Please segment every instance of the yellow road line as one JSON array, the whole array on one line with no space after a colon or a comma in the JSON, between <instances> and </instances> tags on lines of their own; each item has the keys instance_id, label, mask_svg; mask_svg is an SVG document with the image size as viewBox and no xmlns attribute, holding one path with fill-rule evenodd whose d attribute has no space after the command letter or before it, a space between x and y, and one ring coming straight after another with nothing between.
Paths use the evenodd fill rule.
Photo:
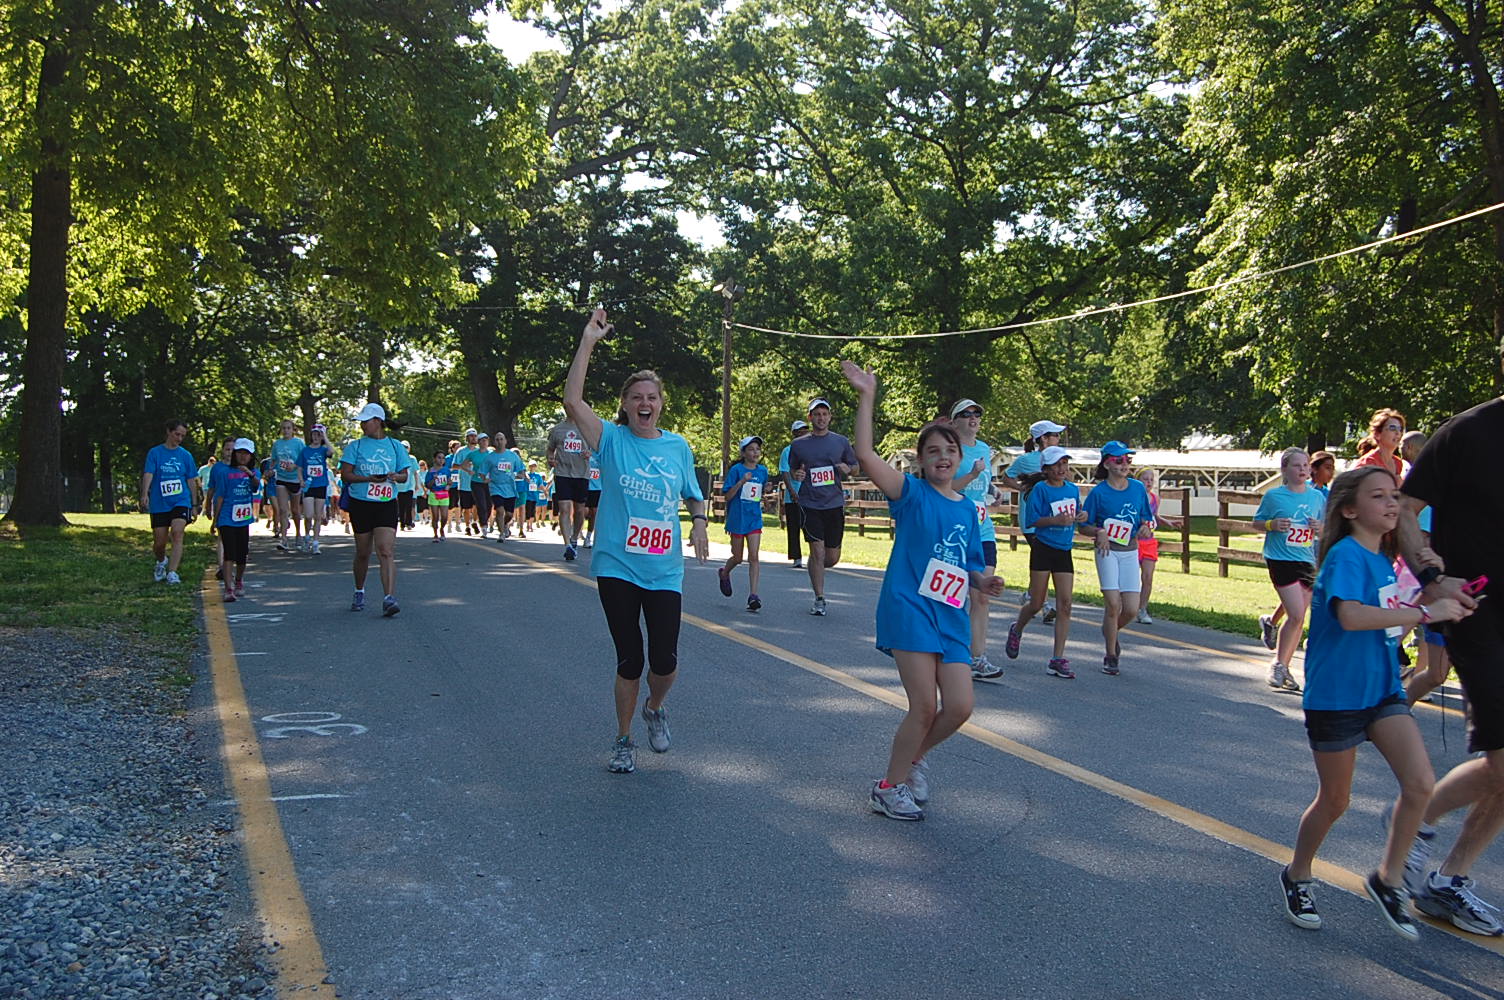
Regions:
<instances>
[{"instance_id":1,"label":"yellow road line","mask_svg":"<svg viewBox=\"0 0 1504 1000\"><path fill-rule=\"evenodd\" d=\"M271 792L270 782L237 666L228 622L212 567L205 570L202 593L216 708L221 726L228 783L240 812L249 874L258 913L267 938L280 946L270 957L277 968L277 995L285 997L298 990L335 992L328 982L328 971Z\"/></svg>"},{"instance_id":2,"label":"yellow road line","mask_svg":"<svg viewBox=\"0 0 1504 1000\"><path fill-rule=\"evenodd\" d=\"M1291 860L1290 848L1169 800L1115 780L1003 736L969 721L958 730L965 736L1031 764L1130 803L1197 832L1283 865ZM896 708L907 712L907 698L902 692L879 686L726 625L684 613L683 621ZM1334 864L1318 860L1313 865L1313 874L1324 882L1360 897L1365 897L1364 876ZM1466 932L1417 912L1415 916L1437 929L1496 954L1504 955L1504 938L1486 938ZM520 555L516 558L594 589L592 578Z\"/></svg>"}]
</instances>

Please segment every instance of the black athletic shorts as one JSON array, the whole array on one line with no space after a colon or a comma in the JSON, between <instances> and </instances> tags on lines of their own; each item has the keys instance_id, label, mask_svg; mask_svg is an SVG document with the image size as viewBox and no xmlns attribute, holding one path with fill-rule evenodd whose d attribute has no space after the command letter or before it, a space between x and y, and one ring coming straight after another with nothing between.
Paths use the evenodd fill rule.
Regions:
<instances>
[{"instance_id":1,"label":"black athletic shorts","mask_svg":"<svg viewBox=\"0 0 1504 1000\"><path fill-rule=\"evenodd\" d=\"M829 509L815 509L803 508L803 528L806 540L812 543L823 543L826 548L837 549L841 547L844 535L844 507Z\"/></svg>"},{"instance_id":2,"label":"black athletic shorts","mask_svg":"<svg viewBox=\"0 0 1504 1000\"><path fill-rule=\"evenodd\" d=\"M1313 589L1315 580L1315 564L1301 560L1288 560L1266 559L1268 574L1276 589L1298 583L1308 590Z\"/></svg>"},{"instance_id":3,"label":"black athletic shorts","mask_svg":"<svg viewBox=\"0 0 1504 1000\"><path fill-rule=\"evenodd\" d=\"M303 492L306 499L327 499L328 489L327 485L319 487L309 487Z\"/></svg>"},{"instance_id":4,"label":"black athletic shorts","mask_svg":"<svg viewBox=\"0 0 1504 1000\"><path fill-rule=\"evenodd\" d=\"M554 481L554 499L558 501L584 502L589 492L589 480L585 478L567 477L556 475Z\"/></svg>"},{"instance_id":5,"label":"black athletic shorts","mask_svg":"<svg viewBox=\"0 0 1504 1000\"><path fill-rule=\"evenodd\" d=\"M295 494L300 492L303 485L299 482L288 482L277 480L275 486L285 489L291 494Z\"/></svg>"},{"instance_id":6,"label":"black athletic shorts","mask_svg":"<svg viewBox=\"0 0 1504 1000\"><path fill-rule=\"evenodd\" d=\"M586 499L583 501L588 510L597 510L599 503L601 494L601 490L587 490Z\"/></svg>"},{"instance_id":7,"label":"black athletic shorts","mask_svg":"<svg viewBox=\"0 0 1504 1000\"><path fill-rule=\"evenodd\" d=\"M506 497L492 493L490 499L493 509L500 508L511 514L514 510L517 502L516 497Z\"/></svg>"},{"instance_id":8,"label":"black athletic shorts","mask_svg":"<svg viewBox=\"0 0 1504 1000\"><path fill-rule=\"evenodd\" d=\"M537 507L536 501L531 500L527 500L525 507L525 516L530 519L536 517Z\"/></svg>"},{"instance_id":9,"label":"black athletic shorts","mask_svg":"<svg viewBox=\"0 0 1504 1000\"><path fill-rule=\"evenodd\" d=\"M982 541L982 546L984 558L984 564L991 569L997 567L997 544L994 539L993 541Z\"/></svg>"},{"instance_id":10,"label":"black athletic shorts","mask_svg":"<svg viewBox=\"0 0 1504 1000\"><path fill-rule=\"evenodd\" d=\"M150 513L150 523L153 528L169 528L174 520L181 520L186 524L189 519L190 511L187 506L178 506L167 512L155 513Z\"/></svg>"},{"instance_id":11,"label":"black athletic shorts","mask_svg":"<svg viewBox=\"0 0 1504 1000\"><path fill-rule=\"evenodd\" d=\"M217 528L218 534L222 543L225 561L238 564L245 564L248 558L250 525L235 526L231 525L222 525Z\"/></svg>"},{"instance_id":12,"label":"black athletic shorts","mask_svg":"<svg viewBox=\"0 0 1504 1000\"><path fill-rule=\"evenodd\" d=\"M349 512L353 533L358 534L368 533L379 527L396 529L398 525L398 505L396 501L368 501L352 497L349 501Z\"/></svg>"},{"instance_id":13,"label":"black athletic shorts","mask_svg":"<svg viewBox=\"0 0 1504 1000\"><path fill-rule=\"evenodd\" d=\"M1029 536L1031 541L1029 568L1031 572L1044 572L1064 574L1074 574L1072 550L1060 549Z\"/></svg>"},{"instance_id":14,"label":"black athletic shorts","mask_svg":"<svg viewBox=\"0 0 1504 1000\"><path fill-rule=\"evenodd\" d=\"M472 492L470 488L458 488L458 490L451 490L451 499L458 493L459 507L463 510L475 508L475 500Z\"/></svg>"}]
</instances>

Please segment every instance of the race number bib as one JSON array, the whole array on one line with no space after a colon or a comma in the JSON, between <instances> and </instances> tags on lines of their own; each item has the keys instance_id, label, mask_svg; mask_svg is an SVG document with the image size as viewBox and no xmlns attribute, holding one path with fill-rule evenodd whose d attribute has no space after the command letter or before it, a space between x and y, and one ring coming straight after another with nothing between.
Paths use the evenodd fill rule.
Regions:
<instances>
[{"instance_id":1,"label":"race number bib","mask_svg":"<svg viewBox=\"0 0 1504 1000\"><path fill-rule=\"evenodd\" d=\"M593 467L588 471L590 472L589 479L593 482L599 482L601 474L599 467Z\"/></svg>"},{"instance_id":2,"label":"race number bib","mask_svg":"<svg viewBox=\"0 0 1504 1000\"><path fill-rule=\"evenodd\" d=\"M285 471L292 471L296 468L296 464L293 460L284 460L279 461L279 467Z\"/></svg>"},{"instance_id":3,"label":"race number bib","mask_svg":"<svg viewBox=\"0 0 1504 1000\"><path fill-rule=\"evenodd\" d=\"M367 500L372 501L388 501L394 499L395 491L393 484L389 482L368 483L368 493Z\"/></svg>"},{"instance_id":4,"label":"race number bib","mask_svg":"<svg viewBox=\"0 0 1504 1000\"><path fill-rule=\"evenodd\" d=\"M988 514L986 505L982 503L976 503L975 505L977 516L977 521L979 525L985 524L987 519Z\"/></svg>"},{"instance_id":5,"label":"race number bib","mask_svg":"<svg viewBox=\"0 0 1504 1000\"><path fill-rule=\"evenodd\" d=\"M164 497L176 497L182 495L184 485L181 480L172 479L161 481L159 489L160 494Z\"/></svg>"},{"instance_id":6,"label":"race number bib","mask_svg":"<svg viewBox=\"0 0 1504 1000\"><path fill-rule=\"evenodd\" d=\"M762 484L755 481L749 480L741 486L740 495L741 500L757 502L761 500L762 496Z\"/></svg>"},{"instance_id":7,"label":"race number bib","mask_svg":"<svg viewBox=\"0 0 1504 1000\"><path fill-rule=\"evenodd\" d=\"M248 521L252 519L252 504L248 502L242 502L233 504L231 511L231 519L237 522Z\"/></svg>"},{"instance_id":8,"label":"race number bib","mask_svg":"<svg viewBox=\"0 0 1504 1000\"><path fill-rule=\"evenodd\" d=\"M1069 516L1075 518L1077 511L1077 503L1075 499L1067 498L1051 502L1051 516Z\"/></svg>"},{"instance_id":9,"label":"race number bib","mask_svg":"<svg viewBox=\"0 0 1504 1000\"><path fill-rule=\"evenodd\" d=\"M307 472L307 478L311 480L323 478L325 474L325 470L324 466L315 464L308 467Z\"/></svg>"},{"instance_id":10,"label":"race number bib","mask_svg":"<svg viewBox=\"0 0 1504 1000\"><path fill-rule=\"evenodd\" d=\"M808 477L809 485L813 487L826 486L833 486L836 482L836 472L833 466L823 466L809 469Z\"/></svg>"},{"instance_id":11,"label":"race number bib","mask_svg":"<svg viewBox=\"0 0 1504 1000\"><path fill-rule=\"evenodd\" d=\"M572 454L582 454L584 449L583 441L577 438L565 438L562 449L565 453Z\"/></svg>"},{"instance_id":12,"label":"race number bib","mask_svg":"<svg viewBox=\"0 0 1504 1000\"><path fill-rule=\"evenodd\" d=\"M1109 518L1104 522L1102 529L1106 534L1109 541L1118 544L1127 544L1133 533L1133 522L1115 518Z\"/></svg>"},{"instance_id":13,"label":"race number bib","mask_svg":"<svg viewBox=\"0 0 1504 1000\"><path fill-rule=\"evenodd\" d=\"M1402 605L1398 583L1392 583L1381 587L1378 592L1380 606L1389 610L1398 610ZM1385 629L1385 636L1391 638L1399 638L1406 630L1401 626L1392 626Z\"/></svg>"},{"instance_id":14,"label":"race number bib","mask_svg":"<svg viewBox=\"0 0 1504 1000\"><path fill-rule=\"evenodd\" d=\"M660 555L669 552L674 542L673 523L668 521L656 521L633 517L630 518L626 542L626 550L629 554L644 555Z\"/></svg>"},{"instance_id":15,"label":"race number bib","mask_svg":"<svg viewBox=\"0 0 1504 1000\"><path fill-rule=\"evenodd\" d=\"M921 596L941 603L953 608L961 608L965 606L967 598L968 574L958 567L935 558L931 558L923 573L918 591Z\"/></svg>"},{"instance_id":16,"label":"race number bib","mask_svg":"<svg viewBox=\"0 0 1504 1000\"><path fill-rule=\"evenodd\" d=\"M1314 536L1314 530L1310 523L1297 525L1292 524L1287 533L1286 543L1292 547L1307 548L1312 547Z\"/></svg>"}]
</instances>

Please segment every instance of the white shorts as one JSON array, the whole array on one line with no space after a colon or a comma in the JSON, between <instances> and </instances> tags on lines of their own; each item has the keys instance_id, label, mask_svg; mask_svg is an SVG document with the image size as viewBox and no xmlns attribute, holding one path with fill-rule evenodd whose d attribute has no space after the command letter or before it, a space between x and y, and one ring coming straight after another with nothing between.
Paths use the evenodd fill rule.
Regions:
<instances>
[{"instance_id":1,"label":"white shorts","mask_svg":"<svg viewBox=\"0 0 1504 1000\"><path fill-rule=\"evenodd\" d=\"M1130 549L1121 551L1111 550L1104 556L1098 553L1095 558L1101 590L1106 591L1110 590L1131 593L1138 593L1142 590L1137 546Z\"/></svg>"}]
</instances>

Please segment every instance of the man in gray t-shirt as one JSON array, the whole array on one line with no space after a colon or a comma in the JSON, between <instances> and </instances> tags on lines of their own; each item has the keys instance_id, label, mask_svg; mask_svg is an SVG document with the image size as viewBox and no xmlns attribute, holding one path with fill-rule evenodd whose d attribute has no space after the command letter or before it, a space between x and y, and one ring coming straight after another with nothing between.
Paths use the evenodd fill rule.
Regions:
<instances>
[{"instance_id":1,"label":"man in gray t-shirt","mask_svg":"<svg viewBox=\"0 0 1504 1000\"><path fill-rule=\"evenodd\" d=\"M844 530L844 481L859 465L848 438L830 431L831 409L826 399L818 398L809 404L810 433L793 441L790 447L789 460L790 476L800 483L798 499L802 514L805 537L810 547L808 570L815 597L811 615L824 616L827 610L823 584L826 569L835 566L839 559Z\"/></svg>"},{"instance_id":2,"label":"man in gray t-shirt","mask_svg":"<svg viewBox=\"0 0 1504 1000\"><path fill-rule=\"evenodd\" d=\"M564 420L552 428L547 439L546 456L549 466L554 469L554 497L557 502L560 530L567 540L563 558L567 561L576 558L576 543L584 524L589 484L589 463L591 452L583 437L573 422Z\"/></svg>"}]
</instances>

